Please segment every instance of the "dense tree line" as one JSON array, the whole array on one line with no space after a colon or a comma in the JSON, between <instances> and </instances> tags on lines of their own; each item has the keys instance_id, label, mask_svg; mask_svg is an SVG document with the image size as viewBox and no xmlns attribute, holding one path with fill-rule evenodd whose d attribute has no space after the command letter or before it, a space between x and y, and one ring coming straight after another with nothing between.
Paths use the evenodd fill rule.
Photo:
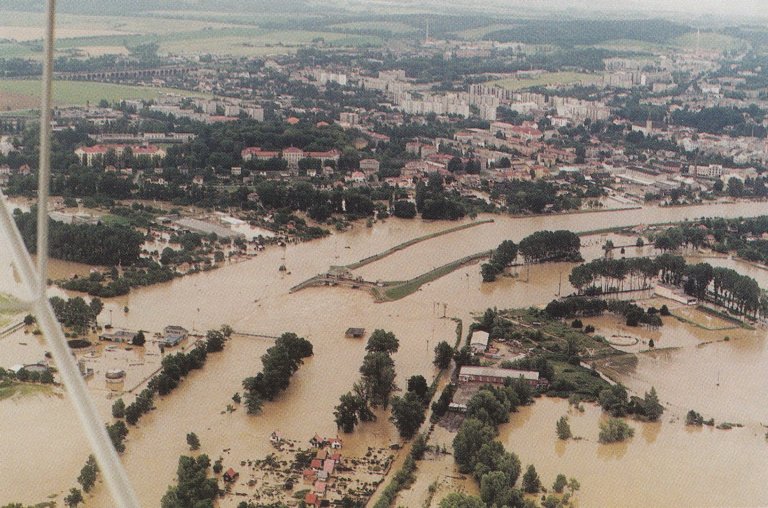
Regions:
<instances>
[{"instance_id":1,"label":"dense tree line","mask_svg":"<svg viewBox=\"0 0 768 508\"><path fill-rule=\"evenodd\" d=\"M422 181L418 182L416 186L415 197L416 207L423 219L434 220L442 219L455 220L462 218L466 215L466 210L459 196L454 192L448 192L444 189L442 176L437 173L429 174L427 184Z\"/></svg>"},{"instance_id":2,"label":"dense tree line","mask_svg":"<svg viewBox=\"0 0 768 508\"><path fill-rule=\"evenodd\" d=\"M172 269L150 261L145 261L146 268L131 267L125 270L122 275L115 278L96 272L91 273L88 277L75 277L60 284L64 289L88 293L89 295L107 298L128 294L131 288L151 285L172 280L177 276L176 272Z\"/></svg>"},{"instance_id":3,"label":"dense tree line","mask_svg":"<svg viewBox=\"0 0 768 508\"><path fill-rule=\"evenodd\" d=\"M96 319L103 308L103 304L99 298L93 298L90 303L86 303L82 297L77 297L65 299L55 296L49 299L55 315L57 319L63 326L71 328L77 333L85 333L91 326L96 324Z\"/></svg>"},{"instance_id":4,"label":"dense tree line","mask_svg":"<svg viewBox=\"0 0 768 508\"><path fill-rule=\"evenodd\" d=\"M682 125L694 128L701 132L716 134L723 134L729 127L733 127L744 123L745 121L741 111L736 108L716 106L712 107L706 107L696 111L692 111L688 109L680 109L672 113L671 118L673 124Z\"/></svg>"},{"instance_id":5,"label":"dense tree line","mask_svg":"<svg viewBox=\"0 0 768 508\"><path fill-rule=\"evenodd\" d=\"M658 43L662 43L691 31L690 27L681 24L659 19L637 20L604 20L600 19L556 20L528 20L513 29L501 30L484 35L486 38L503 42L517 41L534 44L556 44L564 47L585 46L592 45L609 40L622 39L631 39Z\"/></svg>"},{"instance_id":6,"label":"dense tree line","mask_svg":"<svg viewBox=\"0 0 768 508\"><path fill-rule=\"evenodd\" d=\"M578 296L574 297L551 301L546 307L546 313L553 318L562 319L583 316L595 316L607 311L624 316L628 326L637 326L642 324L657 328L663 324L661 319L654 308L646 310L631 302L619 300L613 300L607 301L600 298Z\"/></svg>"},{"instance_id":7,"label":"dense tree line","mask_svg":"<svg viewBox=\"0 0 768 508\"><path fill-rule=\"evenodd\" d=\"M508 212L513 214L532 213L536 214L543 213L548 207L555 212L577 209L581 207L581 196L569 189L562 193L556 184L542 180L531 181L514 179L495 183L491 192L491 199L503 198Z\"/></svg>"},{"instance_id":8,"label":"dense tree line","mask_svg":"<svg viewBox=\"0 0 768 508\"><path fill-rule=\"evenodd\" d=\"M144 238L142 234L128 227L101 224L93 225L81 225L67 224L51 220L49 224L49 253L51 257L68 261L74 261L94 265L131 265L138 262ZM27 248L31 252L36 252L37 244L36 212L22 213L17 209L14 214L14 218Z\"/></svg>"},{"instance_id":9,"label":"dense tree line","mask_svg":"<svg viewBox=\"0 0 768 508\"><path fill-rule=\"evenodd\" d=\"M169 486L161 501L161 508L213 508L214 502L218 495L218 483L216 479L207 477L211 462L207 455L203 454L196 457L189 456L180 456L177 471L177 485Z\"/></svg>"},{"instance_id":10,"label":"dense tree line","mask_svg":"<svg viewBox=\"0 0 768 508\"><path fill-rule=\"evenodd\" d=\"M536 263L562 261L577 262L582 260L580 252L580 237L574 233L566 230L549 231L543 230L532 234L522 240L519 244L519 254L522 255L526 263Z\"/></svg>"},{"instance_id":11,"label":"dense tree line","mask_svg":"<svg viewBox=\"0 0 768 508\"><path fill-rule=\"evenodd\" d=\"M261 358L263 367L261 371L255 376L244 379L242 383L245 393L245 403L249 414L255 414L261 410L264 400L273 400L278 394L289 386L291 376L297 371L304 359L313 355L313 345L307 340L293 333L287 332L282 334Z\"/></svg>"},{"instance_id":12,"label":"dense tree line","mask_svg":"<svg viewBox=\"0 0 768 508\"><path fill-rule=\"evenodd\" d=\"M514 487L521 473L521 464L519 458L513 453L507 452L502 444L496 440L498 425L509 420L509 413L515 410L518 405L529 403L531 399L531 394L527 386L521 381L508 379L503 387L484 386L467 402L467 414L453 441L454 459L462 473L471 473L480 486L480 496L486 506L501 506L520 507L524 506L524 499L521 490Z\"/></svg>"},{"instance_id":13,"label":"dense tree line","mask_svg":"<svg viewBox=\"0 0 768 508\"><path fill-rule=\"evenodd\" d=\"M687 264L684 258L666 253L654 259L646 258L636 258L625 260L601 259L573 268L569 280L580 294L592 295L610 291L623 290L625 280L629 278L629 289L640 289L649 287L650 281L655 278L665 283L682 287L687 294L709 301L744 315L756 317L768 310L768 303L755 279L741 274L731 268L713 267L707 263ZM564 301L558 304L552 303L554 311L559 305L576 309L582 302Z\"/></svg>"}]
</instances>

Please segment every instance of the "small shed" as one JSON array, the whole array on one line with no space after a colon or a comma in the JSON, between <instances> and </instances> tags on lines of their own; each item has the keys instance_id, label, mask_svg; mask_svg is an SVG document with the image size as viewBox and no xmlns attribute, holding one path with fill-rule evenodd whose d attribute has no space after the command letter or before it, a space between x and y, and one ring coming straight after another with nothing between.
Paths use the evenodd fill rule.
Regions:
<instances>
[{"instance_id":1,"label":"small shed","mask_svg":"<svg viewBox=\"0 0 768 508\"><path fill-rule=\"evenodd\" d=\"M474 354L481 354L485 352L488 346L489 338L489 333L484 331L479 330L475 330L472 334L470 341L470 346Z\"/></svg>"},{"instance_id":2,"label":"small shed","mask_svg":"<svg viewBox=\"0 0 768 508\"><path fill-rule=\"evenodd\" d=\"M348 338L360 338L364 337L365 333L365 328L350 327L346 331L345 336Z\"/></svg>"},{"instance_id":3,"label":"small shed","mask_svg":"<svg viewBox=\"0 0 768 508\"><path fill-rule=\"evenodd\" d=\"M239 477L239 473L234 470L234 469L230 467L224 474L222 479L226 482L234 482Z\"/></svg>"}]
</instances>

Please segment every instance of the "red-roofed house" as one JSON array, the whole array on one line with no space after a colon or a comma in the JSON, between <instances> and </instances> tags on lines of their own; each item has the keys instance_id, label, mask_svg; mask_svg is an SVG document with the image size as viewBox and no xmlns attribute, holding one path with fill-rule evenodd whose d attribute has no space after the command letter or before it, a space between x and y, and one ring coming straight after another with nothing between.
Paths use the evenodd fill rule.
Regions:
<instances>
[{"instance_id":1,"label":"red-roofed house","mask_svg":"<svg viewBox=\"0 0 768 508\"><path fill-rule=\"evenodd\" d=\"M310 152L305 152L304 157L320 159L324 166L328 161L338 162L340 155L340 151L333 149L328 151Z\"/></svg>"},{"instance_id":2,"label":"red-roofed house","mask_svg":"<svg viewBox=\"0 0 768 508\"><path fill-rule=\"evenodd\" d=\"M295 125L299 123L300 121L300 119L292 116L287 119L286 122L291 125Z\"/></svg>"},{"instance_id":3,"label":"red-roofed house","mask_svg":"<svg viewBox=\"0 0 768 508\"><path fill-rule=\"evenodd\" d=\"M327 486L326 482L318 481L316 481L313 487L314 492L319 496L324 496L326 491Z\"/></svg>"},{"instance_id":4,"label":"red-roofed house","mask_svg":"<svg viewBox=\"0 0 768 508\"><path fill-rule=\"evenodd\" d=\"M365 183L366 181L366 177L364 173L359 171L355 171L346 179L348 182L359 183Z\"/></svg>"},{"instance_id":5,"label":"red-roofed house","mask_svg":"<svg viewBox=\"0 0 768 508\"><path fill-rule=\"evenodd\" d=\"M320 498L319 497L316 493L312 492L308 492L305 496L304 501L306 505L311 506L319 507L321 502Z\"/></svg>"},{"instance_id":6,"label":"red-roofed house","mask_svg":"<svg viewBox=\"0 0 768 508\"><path fill-rule=\"evenodd\" d=\"M323 469L323 460L318 458L316 458L311 461L310 467L314 470L319 470Z\"/></svg>"},{"instance_id":7,"label":"red-roofed house","mask_svg":"<svg viewBox=\"0 0 768 508\"><path fill-rule=\"evenodd\" d=\"M224 473L223 478L224 482L233 482L239 477L239 473L238 473L232 469L234 468L230 468Z\"/></svg>"}]
</instances>

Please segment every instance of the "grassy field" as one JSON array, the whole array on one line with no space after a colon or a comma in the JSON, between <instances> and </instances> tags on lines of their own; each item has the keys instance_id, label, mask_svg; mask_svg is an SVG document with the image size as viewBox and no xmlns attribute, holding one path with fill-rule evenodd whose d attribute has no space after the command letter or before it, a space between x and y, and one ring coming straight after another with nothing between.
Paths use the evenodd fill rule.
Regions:
<instances>
[{"instance_id":1,"label":"grassy field","mask_svg":"<svg viewBox=\"0 0 768 508\"><path fill-rule=\"evenodd\" d=\"M21 397L30 395L43 394L49 395L53 390L50 385L46 385L16 382L10 381L2 381L0 384L0 401L13 397Z\"/></svg>"},{"instance_id":2,"label":"grassy field","mask_svg":"<svg viewBox=\"0 0 768 508\"><path fill-rule=\"evenodd\" d=\"M60 13L56 15L57 38L66 38L73 31L104 31L139 34L160 33L200 30L211 28L219 28L232 25L232 23L224 23L209 19L182 19L178 16L171 22L160 16L92 16ZM19 27L27 27L42 32L42 28L45 24L45 18L42 12L12 11L0 11L0 19L5 20L0 26Z\"/></svg>"},{"instance_id":3,"label":"grassy field","mask_svg":"<svg viewBox=\"0 0 768 508\"><path fill-rule=\"evenodd\" d=\"M532 87L569 84L580 84L587 85L596 83L601 81L602 77L601 75L572 72L556 72L552 73L544 73L534 78L527 79L523 78L513 78L491 81L486 84L496 85L509 90L519 90Z\"/></svg>"},{"instance_id":4,"label":"grassy field","mask_svg":"<svg viewBox=\"0 0 768 508\"><path fill-rule=\"evenodd\" d=\"M376 22L374 21L366 22L363 21L359 22L351 22L329 25L328 28L332 30L364 30L387 31L396 34L405 34L419 31L422 29L401 22L389 21Z\"/></svg>"},{"instance_id":5,"label":"grassy field","mask_svg":"<svg viewBox=\"0 0 768 508\"><path fill-rule=\"evenodd\" d=\"M202 32L203 37L197 37L193 34L184 34L183 38L175 36L170 37L160 41L160 52L166 53L185 54L205 53L244 56L258 56L274 54L283 54L295 51L299 47L309 44L318 39L323 39L326 44L337 46L348 46L381 45L381 39L375 36L355 35L332 32L302 31L273 31L267 32L254 28L248 33L233 34L233 31L223 31L221 37L212 39Z\"/></svg>"},{"instance_id":6,"label":"grassy field","mask_svg":"<svg viewBox=\"0 0 768 508\"><path fill-rule=\"evenodd\" d=\"M706 51L720 51L720 52L744 49L748 47L747 42L737 38L726 35L710 32L705 32L700 34L700 38L696 33L687 33L672 40L671 44L676 47L689 50L695 50L697 46Z\"/></svg>"},{"instance_id":7,"label":"grassy field","mask_svg":"<svg viewBox=\"0 0 768 508\"><path fill-rule=\"evenodd\" d=\"M103 83L64 81L56 81L53 86L54 101L56 105L62 106L71 105L85 105L87 101L94 105L102 99L112 102L124 99L154 99L165 93L172 93L193 96L206 96L204 94L165 88L144 87ZM33 108L39 107L41 86L39 80L20 80L0 79L0 110L9 110Z\"/></svg>"}]
</instances>

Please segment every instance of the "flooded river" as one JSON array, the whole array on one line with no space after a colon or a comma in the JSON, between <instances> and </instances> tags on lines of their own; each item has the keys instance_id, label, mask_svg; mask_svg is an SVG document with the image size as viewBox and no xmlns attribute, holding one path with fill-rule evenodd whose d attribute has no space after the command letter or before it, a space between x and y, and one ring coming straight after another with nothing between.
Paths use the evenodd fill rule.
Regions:
<instances>
[{"instance_id":1,"label":"flooded river","mask_svg":"<svg viewBox=\"0 0 768 508\"><path fill-rule=\"evenodd\" d=\"M291 380L291 386L257 416L247 416L243 410L225 411L244 377L257 373L270 340L237 336L221 354L211 355L204 369L190 375L174 393L157 401L156 409L130 430L123 459L143 506L156 506L174 477L178 456L188 451L184 435L194 431L201 438L202 451L236 469L242 460L262 458L271 450L267 437L274 429L304 444L315 433L334 437L333 408L358 377L366 340L344 338L347 327L391 329L400 339L400 351L394 355L400 388L413 373L433 378L432 351L439 340L455 341L455 322L442 316L462 319L465 333L473 315L493 306L501 308L547 304L556 294L572 292L567 280L571 264L556 264L529 268L491 284L481 283L478 265L469 265L423 287L417 293L396 302L377 304L366 292L344 288L312 288L289 294L289 288L335 265L346 265L419 236L447 229L455 224L389 220L369 228L359 223L351 231L309 243L270 248L250 260L148 288L107 301L99 322L136 330L159 331L170 323L201 331L229 323L236 331L272 335L293 331L313 342L316 356L307 360ZM543 399L517 414L501 434L507 447L535 465L548 485L559 471L582 481L581 506L629 506L653 490L648 506L711 505L759 505L768 503L766 473L765 443L758 423L768 421L768 395L760 389L768 369L764 331L748 334L729 332L733 340L698 347L698 343L721 338L722 331L702 336L680 322L658 333L683 337L667 339L683 349L670 353L643 354L635 371L625 374L628 387L641 393L653 383L669 410L660 425L631 424L639 429L632 443L607 449L595 443L600 413L592 408L572 419L575 433L591 440L567 443L563 452L555 439L554 422L568 409L564 403ZM35 397L0 402L0 501L38 502L69 490L87 456L87 447L66 398ZM493 216L496 221L425 241L354 271L368 280L405 280L462 256L494 248L503 238L517 241L539 229L587 230L640 223L656 223L713 215L733 217L768 213L766 204L743 204L622 211L517 219ZM386 447L398 437L384 412L378 420L343 438L345 456L363 455L369 445ZM745 429L688 431L677 418L691 407L707 416L745 423ZM20 331L0 340L0 361L11 362L19 349L31 359L45 351L44 343L34 343ZM112 399L102 383L90 383L103 420L108 421ZM86 506L110 507L109 493L100 484ZM593 237L584 257L599 256L603 238ZM62 442L51 469L41 472L37 465L52 460L47 450ZM81 273L82 265L56 265L57 273ZM609 334L614 323L598 324L598 333ZM242 498L229 497L220 506L235 507ZM719 370L720 387L706 389ZM12 277L0 275L3 285L12 284ZM693 503L682 501L695 490ZM439 466L434 474L443 476L445 467Z\"/></svg>"}]
</instances>

